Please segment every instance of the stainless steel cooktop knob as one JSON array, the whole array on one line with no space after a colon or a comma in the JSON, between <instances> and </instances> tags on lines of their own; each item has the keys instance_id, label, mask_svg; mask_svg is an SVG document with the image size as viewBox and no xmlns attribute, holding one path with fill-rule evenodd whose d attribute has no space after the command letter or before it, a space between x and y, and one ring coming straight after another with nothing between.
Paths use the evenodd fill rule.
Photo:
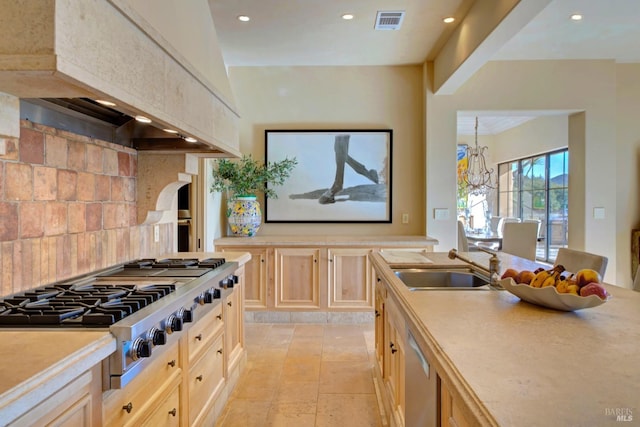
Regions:
<instances>
[{"instance_id":1,"label":"stainless steel cooktop knob","mask_svg":"<svg viewBox=\"0 0 640 427\"><path fill-rule=\"evenodd\" d=\"M183 327L183 323L181 318L180 318L174 314L171 314L167 319L165 323L165 329L168 334L170 334L174 332L181 331Z\"/></svg>"},{"instance_id":2,"label":"stainless steel cooktop knob","mask_svg":"<svg viewBox=\"0 0 640 427\"><path fill-rule=\"evenodd\" d=\"M166 343L167 337L167 333L163 330L154 327L149 331L148 336L150 341L151 341L154 346L161 345L165 345Z\"/></svg>"},{"instance_id":3,"label":"stainless steel cooktop knob","mask_svg":"<svg viewBox=\"0 0 640 427\"><path fill-rule=\"evenodd\" d=\"M132 345L130 353L132 359L135 360L142 358L150 357L152 350L152 344L150 341L141 339L142 338L137 338Z\"/></svg>"}]
</instances>

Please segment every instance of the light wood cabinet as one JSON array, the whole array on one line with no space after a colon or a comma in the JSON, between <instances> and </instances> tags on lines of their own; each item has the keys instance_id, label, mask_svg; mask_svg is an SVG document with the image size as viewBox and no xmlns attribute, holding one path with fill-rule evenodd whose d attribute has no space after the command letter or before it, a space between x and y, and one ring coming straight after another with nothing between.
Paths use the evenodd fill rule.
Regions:
<instances>
[{"instance_id":1,"label":"light wood cabinet","mask_svg":"<svg viewBox=\"0 0 640 427\"><path fill-rule=\"evenodd\" d=\"M386 340L385 335L386 313L385 309L386 289L379 279L376 280L375 295L375 310L374 314L375 334L375 355L381 378L385 375L383 362L384 358L385 344Z\"/></svg>"},{"instance_id":2,"label":"light wood cabinet","mask_svg":"<svg viewBox=\"0 0 640 427\"><path fill-rule=\"evenodd\" d=\"M181 379L182 365L179 353L179 342L175 342L161 354L155 357L151 364L128 384L124 389L110 390L103 395L103 425L108 426L138 426L145 420L156 416L156 411L160 411L160 405L179 386Z\"/></svg>"},{"instance_id":3,"label":"light wood cabinet","mask_svg":"<svg viewBox=\"0 0 640 427\"><path fill-rule=\"evenodd\" d=\"M193 426L206 425L204 421L212 409L224 383L224 333L220 333L207 348L206 352L193 365L189 370L187 386L188 392L189 422L188 426Z\"/></svg>"},{"instance_id":4,"label":"light wood cabinet","mask_svg":"<svg viewBox=\"0 0 640 427\"><path fill-rule=\"evenodd\" d=\"M403 318L392 299L388 298L385 305L386 316L385 331L385 337L386 341L383 364L384 376L384 383L390 400L391 414L393 417L396 425L404 426L405 404L405 360L406 342L405 338L406 330L406 326Z\"/></svg>"},{"instance_id":5,"label":"light wood cabinet","mask_svg":"<svg viewBox=\"0 0 640 427\"><path fill-rule=\"evenodd\" d=\"M328 248L328 308L352 309L373 308L373 288L371 284L372 268L368 256L373 250L368 248Z\"/></svg>"},{"instance_id":6,"label":"light wood cabinet","mask_svg":"<svg viewBox=\"0 0 640 427\"><path fill-rule=\"evenodd\" d=\"M258 236L245 238L220 238L215 241L216 250L223 252L249 252L253 258L245 265L245 281L244 302L246 311L313 312L372 312L374 308L374 274L368 255L376 250L389 250L429 252L437 242L421 236L381 236L375 239L358 236Z\"/></svg>"},{"instance_id":7,"label":"light wood cabinet","mask_svg":"<svg viewBox=\"0 0 640 427\"><path fill-rule=\"evenodd\" d=\"M75 379L21 417L10 424L10 426L37 426L76 427L101 426L100 417L100 365L83 373Z\"/></svg>"},{"instance_id":8,"label":"light wood cabinet","mask_svg":"<svg viewBox=\"0 0 640 427\"><path fill-rule=\"evenodd\" d=\"M221 333L224 327L223 304L218 304L208 313L191 327L187 332L188 354L188 359L190 364L195 363L210 346L213 338Z\"/></svg>"},{"instance_id":9,"label":"light wood cabinet","mask_svg":"<svg viewBox=\"0 0 640 427\"><path fill-rule=\"evenodd\" d=\"M242 267L234 273L238 278L238 284L234 287L232 292L225 298L223 306L224 311L225 333L225 347L227 378L229 375L229 371L233 370L238 363L243 352L244 346L244 331L242 319L244 312L244 299L243 294L245 278L244 273L244 268Z\"/></svg>"},{"instance_id":10,"label":"light wood cabinet","mask_svg":"<svg viewBox=\"0 0 640 427\"><path fill-rule=\"evenodd\" d=\"M440 394L441 408L440 425L443 427L469 427L473 424L469 422L461 411L456 401L453 397L449 389L445 383L441 380L440 387Z\"/></svg>"},{"instance_id":11,"label":"light wood cabinet","mask_svg":"<svg viewBox=\"0 0 640 427\"><path fill-rule=\"evenodd\" d=\"M298 309L320 309L319 268L320 250L316 248L275 248L274 253L275 264L274 268L275 308Z\"/></svg>"},{"instance_id":12,"label":"light wood cabinet","mask_svg":"<svg viewBox=\"0 0 640 427\"><path fill-rule=\"evenodd\" d=\"M244 265L244 304L247 309L266 309L274 306L272 297L273 293L269 286L269 276L271 267L272 249L265 247L243 246L233 246L227 247L221 246L217 249L223 252L227 251L240 252L246 252L251 254L251 260Z\"/></svg>"},{"instance_id":13,"label":"light wood cabinet","mask_svg":"<svg viewBox=\"0 0 640 427\"><path fill-rule=\"evenodd\" d=\"M176 386L166 398L160 403L158 407L141 425L143 427L155 427L159 426L168 427L176 427L181 425L180 420L181 416L180 397L180 387Z\"/></svg>"}]
</instances>

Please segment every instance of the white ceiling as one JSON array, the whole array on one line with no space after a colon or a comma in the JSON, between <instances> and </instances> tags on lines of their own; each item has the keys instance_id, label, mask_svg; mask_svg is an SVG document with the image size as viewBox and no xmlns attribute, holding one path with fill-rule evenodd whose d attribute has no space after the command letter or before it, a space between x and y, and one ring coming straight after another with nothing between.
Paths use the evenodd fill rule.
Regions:
<instances>
[{"instance_id":1,"label":"white ceiling","mask_svg":"<svg viewBox=\"0 0 640 427\"><path fill-rule=\"evenodd\" d=\"M475 0L389 0L383 1L359 0L209 0L220 45L227 66L350 66L418 64L433 59L447 38ZM640 0L553 0L542 12L525 26L494 55L492 60L572 59L608 59L620 62L640 62ZM478 133L498 133L537 116L498 115L484 113ZM406 14L400 29L395 31L375 31L374 26L377 12L404 10ZM459 117L459 134L473 134L474 118L462 113ZM458 18L455 24L445 24L441 20L450 14ZM568 18L574 13L584 14L583 21L573 21ZM343 13L352 13L356 17L350 21L340 19ZM249 15L251 20L245 23L236 20L238 15Z\"/></svg>"}]
</instances>

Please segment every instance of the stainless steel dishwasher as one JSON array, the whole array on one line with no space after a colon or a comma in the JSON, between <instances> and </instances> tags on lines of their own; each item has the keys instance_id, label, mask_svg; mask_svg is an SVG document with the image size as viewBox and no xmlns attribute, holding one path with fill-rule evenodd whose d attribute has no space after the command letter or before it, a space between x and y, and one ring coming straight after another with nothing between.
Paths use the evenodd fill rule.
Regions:
<instances>
[{"instance_id":1,"label":"stainless steel dishwasher","mask_svg":"<svg viewBox=\"0 0 640 427\"><path fill-rule=\"evenodd\" d=\"M407 328L407 338L408 347L405 353L405 425L408 427L435 427L438 425L437 376L435 369L433 369L421 350L409 328Z\"/></svg>"}]
</instances>

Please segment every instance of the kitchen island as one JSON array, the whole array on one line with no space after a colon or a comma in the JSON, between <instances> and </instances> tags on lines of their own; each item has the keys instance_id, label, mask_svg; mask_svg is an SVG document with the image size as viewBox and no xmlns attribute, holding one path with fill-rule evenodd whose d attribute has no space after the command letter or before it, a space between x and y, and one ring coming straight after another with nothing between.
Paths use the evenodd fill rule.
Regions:
<instances>
[{"instance_id":1,"label":"kitchen island","mask_svg":"<svg viewBox=\"0 0 640 427\"><path fill-rule=\"evenodd\" d=\"M30 328L0 328L0 354L3 362L0 366L0 425L46 425L53 424L94 426L103 425L109 414L102 414L107 410L102 401L110 391L103 394L103 375L100 364L116 350L116 340L108 329L78 328L74 329ZM242 331L242 316L238 312L231 323L231 314L225 320L225 346L228 374L224 374L227 383L232 385L224 392L224 399L219 399L219 406L226 399L245 364ZM219 253L182 252L166 255L167 258L199 258L222 257ZM247 253L239 252L223 254L228 261L236 261L241 268L252 257ZM225 301L225 313L230 313L232 300L230 295ZM241 310L242 304L234 304L234 310ZM204 338L195 341L206 342ZM215 346L213 353L220 347Z\"/></svg>"},{"instance_id":2,"label":"kitchen island","mask_svg":"<svg viewBox=\"0 0 640 427\"><path fill-rule=\"evenodd\" d=\"M370 257L380 284L384 285L390 305L396 306L408 329L415 335L422 351L430 362L450 400L454 402L460 418L457 424L516 426L619 425L618 421L640 422L640 365L637 358L640 345L640 293L610 285L605 285L612 298L598 307L572 312L561 312L530 304L503 290L433 290L411 291L394 275L390 264L377 252ZM403 267L467 266L461 260L449 260L446 253L431 253L427 255L431 263L395 265ZM535 269L533 262L500 253L502 272L507 268ZM468 258L488 267L489 255L484 253L464 253ZM400 401L411 397L398 394ZM448 425L449 419L442 419L442 425ZM386 365L379 370L389 373ZM404 421L402 413L396 420Z\"/></svg>"}]
</instances>

